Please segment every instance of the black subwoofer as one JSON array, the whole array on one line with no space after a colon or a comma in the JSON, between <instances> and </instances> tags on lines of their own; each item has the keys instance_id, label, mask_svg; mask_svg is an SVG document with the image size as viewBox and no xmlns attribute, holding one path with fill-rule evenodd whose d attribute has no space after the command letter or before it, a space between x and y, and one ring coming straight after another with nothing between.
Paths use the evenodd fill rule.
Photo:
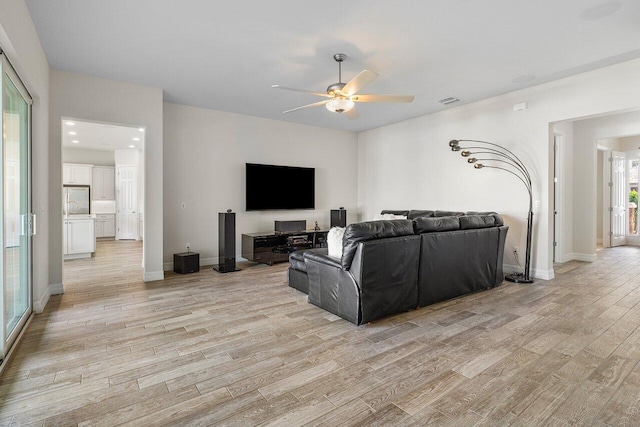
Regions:
<instances>
[{"instance_id":1,"label":"black subwoofer","mask_svg":"<svg viewBox=\"0 0 640 427\"><path fill-rule=\"evenodd\" d=\"M224 273L239 271L241 270L236 267L236 247L235 214L229 210L225 213L218 213L219 231L219 236L218 234L219 243L218 247L219 251L218 265L214 267L214 270Z\"/></svg>"}]
</instances>

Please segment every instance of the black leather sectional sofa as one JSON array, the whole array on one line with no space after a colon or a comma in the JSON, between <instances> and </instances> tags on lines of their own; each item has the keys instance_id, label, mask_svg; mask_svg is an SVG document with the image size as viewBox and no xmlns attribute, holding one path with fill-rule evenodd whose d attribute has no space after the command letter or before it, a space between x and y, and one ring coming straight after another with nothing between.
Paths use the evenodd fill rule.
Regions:
<instances>
[{"instance_id":1,"label":"black leather sectional sofa","mask_svg":"<svg viewBox=\"0 0 640 427\"><path fill-rule=\"evenodd\" d=\"M357 325L498 285L503 281L503 261L504 247L508 226L504 225L501 215L491 212L411 211L382 211L405 216L409 219L375 221L352 224L346 228L343 240L343 254L341 259L331 257L321 251L308 251L290 254L289 285L304 292L308 289L308 301Z\"/></svg>"}]
</instances>

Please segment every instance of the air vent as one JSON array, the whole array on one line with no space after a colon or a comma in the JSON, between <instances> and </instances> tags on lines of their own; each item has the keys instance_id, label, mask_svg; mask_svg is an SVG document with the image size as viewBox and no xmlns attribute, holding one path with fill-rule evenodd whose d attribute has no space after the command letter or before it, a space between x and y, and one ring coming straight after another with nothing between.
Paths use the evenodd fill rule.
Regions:
<instances>
[{"instance_id":1,"label":"air vent","mask_svg":"<svg viewBox=\"0 0 640 427\"><path fill-rule=\"evenodd\" d=\"M440 103L447 105L457 102L461 101L460 100L454 97L448 97L437 101Z\"/></svg>"}]
</instances>

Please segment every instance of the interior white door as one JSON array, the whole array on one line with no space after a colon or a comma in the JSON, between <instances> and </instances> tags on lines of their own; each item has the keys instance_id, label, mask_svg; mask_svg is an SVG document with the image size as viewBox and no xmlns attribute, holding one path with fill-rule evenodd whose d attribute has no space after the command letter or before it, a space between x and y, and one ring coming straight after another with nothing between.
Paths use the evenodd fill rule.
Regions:
<instances>
[{"instance_id":1,"label":"interior white door","mask_svg":"<svg viewBox=\"0 0 640 427\"><path fill-rule=\"evenodd\" d=\"M610 195L611 199L610 209L611 219L611 229L610 233L611 239L611 246L618 246L626 244L626 234L627 220L626 210L627 206L626 179L625 167L626 163L626 155L622 152L612 151L611 164L611 191Z\"/></svg>"},{"instance_id":2,"label":"interior white door","mask_svg":"<svg viewBox=\"0 0 640 427\"><path fill-rule=\"evenodd\" d=\"M138 235L137 195L137 166L118 166L116 171L117 175L117 189L116 240L136 239Z\"/></svg>"}]
</instances>

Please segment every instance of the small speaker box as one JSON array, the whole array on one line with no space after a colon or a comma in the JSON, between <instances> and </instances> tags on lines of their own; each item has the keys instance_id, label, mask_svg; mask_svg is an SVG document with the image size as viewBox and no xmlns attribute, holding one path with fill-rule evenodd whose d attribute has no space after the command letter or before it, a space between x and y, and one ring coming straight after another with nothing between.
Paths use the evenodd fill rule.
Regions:
<instances>
[{"instance_id":1,"label":"small speaker box","mask_svg":"<svg viewBox=\"0 0 640 427\"><path fill-rule=\"evenodd\" d=\"M330 224L332 228L335 227L342 227L342 228L346 227L347 219L347 211L344 209L339 209L335 210L331 210L330 220Z\"/></svg>"},{"instance_id":2,"label":"small speaker box","mask_svg":"<svg viewBox=\"0 0 640 427\"><path fill-rule=\"evenodd\" d=\"M200 271L199 270L199 253L191 252L187 252L183 253L178 253L174 254L174 272L181 274L186 274Z\"/></svg>"},{"instance_id":3,"label":"small speaker box","mask_svg":"<svg viewBox=\"0 0 640 427\"><path fill-rule=\"evenodd\" d=\"M275 221L274 228L276 233L297 232L306 230L306 220L300 220L298 221Z\"/></svg>"}]
</instances>

